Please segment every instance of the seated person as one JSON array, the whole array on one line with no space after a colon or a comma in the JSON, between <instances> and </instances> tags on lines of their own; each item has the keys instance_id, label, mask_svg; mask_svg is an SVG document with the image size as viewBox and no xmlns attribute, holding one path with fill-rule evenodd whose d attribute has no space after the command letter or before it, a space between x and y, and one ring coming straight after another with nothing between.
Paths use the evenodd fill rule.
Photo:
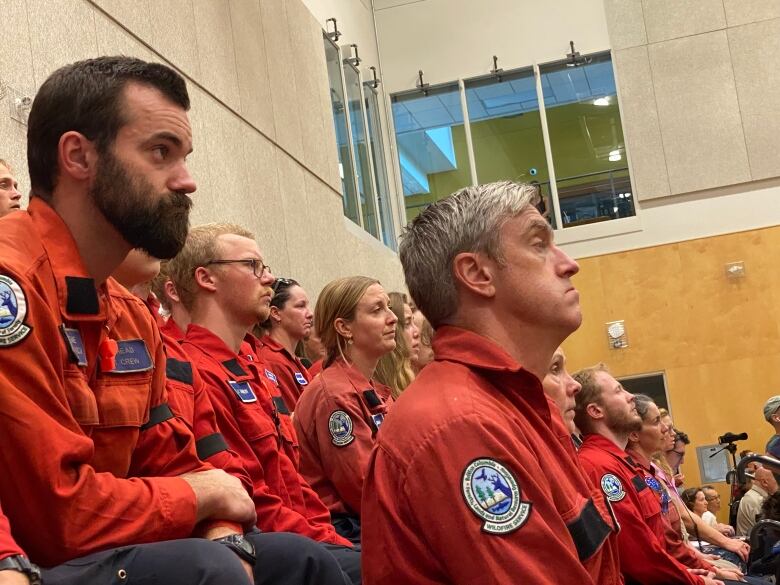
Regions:
<instances>
[{"instance_id":1,"label":"seated person","mask_svg":"<svg viewBox=\"0 0 780 585\"><path fill-rule=\"evenodd\" d=\"M398 321L395 337L395 349L381 357L375 370L375 379L389 388L393 398L397 399L404 390L413 380L415 376L412 364L419 357L420 341L420 332L413 318L413 314L405 294L392 291L389 295L391 309L396 316Z\"/></svg>"},{"instance_id":2,"label":"seated person","mask_svg":"<svg viewBox=\"0 0 780 585\"><path fill-rule=\"evenodd\" d=\"M702 519L708 524L726 536L734 536L735 532L733 527L727 524L718 523L716 515L721 510L721 496L713 486L706 485L701 487L704 493L707 504L707 508L701 515Z\"/></svg>"},{"instance_id":3,"label":"seated person","mask_svg":"<svg viewBox=\"0 0 780 585\"><path fill-rule=\"evenodd\" d=\"M261 254L253 235L239 226L228 224L208 224L191 229L181 253L169 263L168 270L180 297L191 318L182 346L202 378L214 409L218 427L229 448L239 456L244 474L251 481L259 528L266 532L293 532L316 540L336 558L353 583L360 583L360 554L347 540L340 537L331 524L328 509L298 472L298 441L290 419L290 413L276 385L267 378L265 366L252 349L248 331L268 318L274 278Z\"/></svg>"},{"instance_id":4,"label":"seated person","mask_svg":"<svg viewBox=\"0 0 780 585\"><path fill-rule=\"evenodd\" d=\"M11 166L4 160L0 158L0 218L16 210L21 209L21 201L22 195L18 189L18 183L14 176Z\"/></svg>"},{"instance_id":5,"label":"seated person","mask_svg":"<svg viewBox=\"0 0 780 585\"><path fill-rule=\"evenodd\" d=\"M546 374L542 382L544 391L555 403L570 434L575 438L579 434L574 423L574 417L576 404L575 397L581 388L580 384L570 375L566 368L566 358L562 347L558 347L555 352ZM579 444L575 439L575 444Z\"/></svg>"},{"instance_id":6,"label":"seated person","mask_svg":"<svg viewBox=\"0 0 780 585\"><path fill-rule=\"evenodd\" d=\"M748 536L760 513L762 504L767 497L778 491L778 484L773 473L763 467L759 467L755 470L751 489L744 495L740 501L737 517L737 521L736 532L738 536Z\"/></svg>"},{"instance_id":7,"label":"seated person","mask_svg":"<svg viewBox=\"0 0 780 585\"><path fill-rule=\"evenodd\" d=\"M360 540L361 499L367 463L377 433L392 402L390 389L373 381L374 371L380 358L393 350L398 319L389 306L389 298L379 282L368 277L357 276L338 279L326 285L319 295L315 311L316 328L328 353L322 370L299 400L294 422L301 447L301 472L329 508L334 524L341 535L354 541Z\"/></svg>"},{"instance_id":8,"label":"seated person","mask_svg":"<svg viewBox=\"0 0 780 585\"><path fill-rule=\"evenodd\" d=\"M313 318L307 293L294 279L277 278L272 286L273 292L269 317L262 326L268 333L260 339L259 356L266 365L272 374L272 381L277 383L287 406L291 411L295 410L299 397L311 381L311 376L295 352L296 346L312 333Z\"/></svg>"},{"instance_id":9,"label":"seated person","mask_svg":"<svg viewBox=\"0 0 780 585\"><path fill-rule=\"evenodd\" d=\"M160 315L160 307L165 314L161 319L160 330L166 337L177 341L181 341L190 322L189 313L182 303L175 286L168 273L167 260L160 263L160 273L151 281L151 290L160 306L154 308L156 315Z\"/></svg>"},{"instance_id":10,"label":"seated person","mask_svg":"<svg viewBox=\"0 0 780 585\"><path fill-rule=\"evenodd\" d=\"M417 353L417 357L412 359L411 363L415 376L427 365L434 360L432 344L434 333L433 329L428 321L418 309L413 314L414 321L420 332L419 349Z\"/></svg>"}]
</instances>

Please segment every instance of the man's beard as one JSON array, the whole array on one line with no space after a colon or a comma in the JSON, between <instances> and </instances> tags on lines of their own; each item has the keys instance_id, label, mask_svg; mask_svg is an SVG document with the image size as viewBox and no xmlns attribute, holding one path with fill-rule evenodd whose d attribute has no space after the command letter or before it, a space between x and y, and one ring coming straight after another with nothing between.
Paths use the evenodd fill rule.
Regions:
<instances>
[{"instance_id":1,"label":"man's beard","mask_svg":"<svg viewBox=\"0 0 780 585\"><path fill-rule=\"evenodd\" d=\"M164 196L158 197L149 181L142 175L132 176L116 157L107 149L100 157L100 163L96 177L90 193L100 211L113 226L133 248L140 248L157 259L171 259L184 247L189 228L189 213L193 200L184 192L168 192Z\"/></svg>"},{"instance_id":2,"label":"man's beard","mask_svg":"<svg viewBox=\"0 0 780 585\"><path fill-rule=\"evenodd\" d=\"M640 416L634 411L625 412L608 409L606 424L609 429L616 434L623 435L627 435L632 432L637 432L641 431L643 424Z\"/></svg>"}]
</instances>

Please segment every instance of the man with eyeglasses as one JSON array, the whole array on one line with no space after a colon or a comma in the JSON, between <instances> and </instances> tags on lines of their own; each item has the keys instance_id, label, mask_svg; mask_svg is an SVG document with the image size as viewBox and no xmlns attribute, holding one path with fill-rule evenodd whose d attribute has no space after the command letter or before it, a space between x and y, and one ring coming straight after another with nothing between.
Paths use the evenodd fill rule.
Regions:
<instances>
[{"instance_id":1,"label":"man with eyeglasses","mask_svg":"<svg viewBox=\"0 0 780 585\"><path fill-rule=\"evenodd\" d=\"M274 278L250 232L233 224L206 224L192 229L180 254L169 263L168 270L181 300L192 319L181 345L203 379L207 393L213 405L218 427L230 448L240 458L256 507L259 529L268 532L292 532L308 537L322 544L341 565L348 583L360 583L360 552L334 531L327 508L298 472L298 445L289 410L278 389L266 376L265 367L252 348L250 330L269 316Z\"/></svg>"},{"instance_id":2,"label":"man with eyeglasses","mask_svg":"<svg viewBox=\"0 0 780 585\"><path fill-rule=\"evenodd\" d=\"M721 510L721 496L713 486L707 485L702 487L707 503L707 509L701 517L706 523L726 536L734 536L734 528L727 524L722 524L717 521L716 514Z\"/></svg>"}]
</instances>

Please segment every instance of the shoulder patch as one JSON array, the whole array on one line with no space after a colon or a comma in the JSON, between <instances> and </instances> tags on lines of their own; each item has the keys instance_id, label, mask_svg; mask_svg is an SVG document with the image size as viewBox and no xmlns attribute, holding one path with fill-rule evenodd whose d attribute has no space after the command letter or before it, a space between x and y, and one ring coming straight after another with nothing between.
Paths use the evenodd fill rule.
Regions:
<instances>
[{"instance_id":1,"label":"shoulder patch","mask_svg":"<svg viewBox=\"0 0 780 585\"><path fill-rule=\"evenodd\" d=\"M265 368L265 374L267 378L276 384L278 384L278 380L275 374L269 370Z\"/></svg>"},{"instance_id":2,"label":"shoulder patch","mask_svg":"<svg viewBox=\"0 0 780 585\"><path fill-rule=\"evenodd\" d=\"M473 461L465 468L462 478L462 492L466 503L473 513L484 521L482 531L493 534L508 534L524 525L530 515L532 503L521 500L521 491L517 481L509 469L494 459L482 458Z\"/></svg>"},{"instance_id":3,"label":"shoulder patch","mask_svg":"<svg viewBox=\"0 0 780 585\"><path fill-rule=\"evenodd\" d=\"M610 502L617 502L622 500L625 496L625 490L619 478L613 474L605 474L601 479L600 483L602 490Z\"/></svg>"},{"instance_id":4,"label":"shoulder patch","mask_svg":"<svg viewBox=\"0 0 780 585\"><path fill-rule=\"evenodd\" d=\"M333 444L340 447L346 446L354 440L353 429L353 423L351 417L345 412L341 410L336 410L330 415L328 423L329 431L331 435Z\"/></svg>"},{"instance_id":5,"label":"shoulder patch","mask_svg":"<svg viewBox=\"0 0 780 585\"><path fill-rule=\"evenodd\" d=\"M257 401L257 398L248 381L237 382L239 381L228 380L227 383L237 396L242 403L252 403Z\"/></svg>"},{"instance_id":6,"label":"shoulder patch","mask_svg":"<svg viewBox=\"0 0 780 585\"><path fill-rule=\"evenodd\" d=\"M26 297L19 284L8 276L0 275L0 347L10 347L22 341L30 333L31 328L24 324L27 311Z\"/></svg>"},{"instance_id":7,"label":"shoulder patch","mask_svg":"<svg viewBox=\"0 0 780 585\"><path fill-rule=\"evenodd\" d=\"M296 380L299 385L304 386L308 385L308 382L305 377L301 372L296 372L295 371L294 376Z\"/></svg>"}]
</instances>

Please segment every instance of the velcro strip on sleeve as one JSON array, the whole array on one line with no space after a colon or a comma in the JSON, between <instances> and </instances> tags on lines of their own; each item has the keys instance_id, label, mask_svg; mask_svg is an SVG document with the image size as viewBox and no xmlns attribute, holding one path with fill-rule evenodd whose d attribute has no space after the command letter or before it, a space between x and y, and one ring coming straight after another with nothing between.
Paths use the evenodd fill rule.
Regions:
<instances>
[{"instance_id":1,"label":"velcro strip on sleeve","mask_svg":"<svg viewBox=\"0 0 780 585\"><path fill-rule=\"evenodd\" d=\"M167 378L181 382L189 385L193 385L193 373L192 366L190 362L178 360L174 358L168 357L166 363L166 374Z\"/></svg>"},{"instance_id":2,"label":"velcro strip on sleeve","mask_svg":"<svg viewBox=\"0 0 780 585\"><path fill-rule=\"evenodd\" d=\"M201 438L196 441L196 449L198 457L203 461L220 452L228 450L228 446L222 434L220 433L214 433Z\"/></svg>"},{"instance_id":3,"label":"velcro strip on sleeve","mask_svg":"<svg viewBox=\"0 0 780 585\"><path fill-rule=\"evenodd\" d=\"M612 531L611 527L605 521L600 514L593 501L589 500L583 508L579 516L567 525L569 531L576 546L580 561L585 561L595 554Z\"/></svg>"},{"instance_id":4,"label":"velcro strip on sleeve","mask_svg":"<svg viewBox=\"0 0 780 585\"><path fill-rule=\"evenodd\" d=\"M151 409L149 420L141 428L141 430L147 430L156 425L164 422L174 417L174 415L167 403L163 403Z\"/></svg>"}]
</instances>

